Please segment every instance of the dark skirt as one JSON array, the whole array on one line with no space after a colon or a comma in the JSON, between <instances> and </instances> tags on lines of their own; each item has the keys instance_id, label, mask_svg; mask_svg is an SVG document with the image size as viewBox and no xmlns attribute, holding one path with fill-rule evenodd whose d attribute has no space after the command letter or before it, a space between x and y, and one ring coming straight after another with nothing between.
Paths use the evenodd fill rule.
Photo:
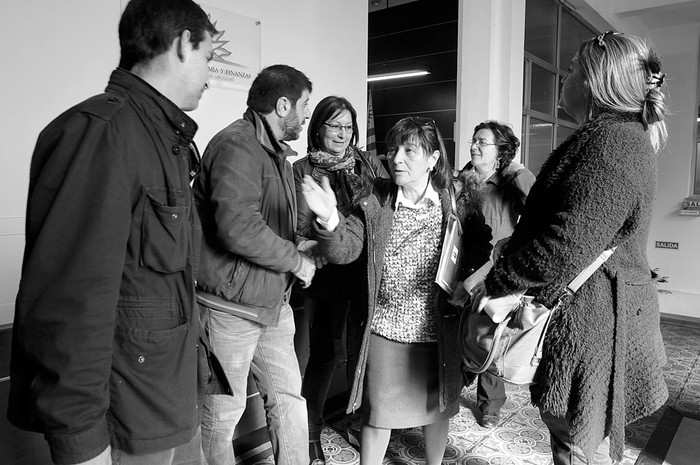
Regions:
<instances>
[{"instance_id":1,"label":"dark skirt","mask_svg":"<svg viewBox=\"0 0 700 465\"><path fill-rule=\"evenodd\" d=\"M368 424L377 428L397 429L428 425L448 419L457 414L459 409L458 401L453 403L441 413L439 407L439 360L437 343L398 343L372 333L370 337L364 392L363 409Z\"/></svg>"}]
</instances>

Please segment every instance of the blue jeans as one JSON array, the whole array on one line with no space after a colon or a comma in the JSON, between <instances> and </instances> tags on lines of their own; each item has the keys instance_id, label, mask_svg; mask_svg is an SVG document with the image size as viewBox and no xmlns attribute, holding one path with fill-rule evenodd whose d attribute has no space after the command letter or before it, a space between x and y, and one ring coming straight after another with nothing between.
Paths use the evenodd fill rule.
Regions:
<instances>
[{"instance_id":1,"label":"blue jeans","mask_svg":"<svg viewBox=\"0 0 700 465\"><path fill-rule=\"evenodd\" d=\"M195 437L188 443L181 446L163 451L148 454L138 455L130 454L120 449L111 448L111 456L113 465L205 465L206 463L203 455L200 430Z\"/></svg>"},{"instance_id":2,"label":"blue jeans","mask_svg":"<svg viewBox=\"0 0 700 465\"><path fill-rule=\"evenodd\" d=\"M231 387L233 395L206 395L202 415L202 446L209 465L234 465L235 459L232 444L234 430L246 407L248 372L252 373L265 407L267 425L276 465L305 465L309 464L307 414L305 401L301 394L301 377L293 343L295 329L292 309L286 303L281 310L279 321L276 326L268 326L200 305L205 329L208 333L212 352L216 355Z\"/></svg>"}]
</instances>

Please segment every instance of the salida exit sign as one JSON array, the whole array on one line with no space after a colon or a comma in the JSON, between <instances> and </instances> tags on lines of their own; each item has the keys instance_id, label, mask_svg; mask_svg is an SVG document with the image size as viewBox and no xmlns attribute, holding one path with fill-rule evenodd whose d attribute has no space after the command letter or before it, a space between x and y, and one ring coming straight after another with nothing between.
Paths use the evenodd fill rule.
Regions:
<instances>
[{"instance_id":1,"label":"salida exit sign","mask_svg":"<svg viewBox=\"0 0 700 465\"><path fill-rule=\"evenodd\" d=\"M678 250L679 248L679 243L677 242L659 241L655 241L655 247L657 248L670 249Z\"/></svg>"}]
</instances>

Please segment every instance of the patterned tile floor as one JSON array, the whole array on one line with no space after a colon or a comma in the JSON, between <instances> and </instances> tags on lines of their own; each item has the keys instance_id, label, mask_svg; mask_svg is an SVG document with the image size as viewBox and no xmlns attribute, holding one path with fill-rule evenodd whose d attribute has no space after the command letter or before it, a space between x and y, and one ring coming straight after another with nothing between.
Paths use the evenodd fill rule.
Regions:
<instances>
[{"instance_id":1,"label":"patterned tile floor","mask_svg":"<svg viewBox=\"0 0 700 465\"><path fill-rule=\"evenodd\" d=\"M476 408L476 393L474 386L463 389L460 413L452 419L446 452L443 463L466 465L551 465L548 431L541 421L537 410L529 402L529 390L525 387L507 386L508 399L501 412L501 423L496 429L484 429L477 424L475 416ZM670 394L667 405L673 406L678 410L700 415L700 326L682 322L664 321L661 327L669 361L664 370ZM422 436L420 429L394 430L384 464L417 464L424 463ZM334 427L326 427L322 437L323 447L327 465L350 465L359 464L359 454ZM633 465L666 407L650 416L628 426L625 453L622 465ZM249 463L262 464L274 464L272 457Z\"/></svg>"}]
</instances>

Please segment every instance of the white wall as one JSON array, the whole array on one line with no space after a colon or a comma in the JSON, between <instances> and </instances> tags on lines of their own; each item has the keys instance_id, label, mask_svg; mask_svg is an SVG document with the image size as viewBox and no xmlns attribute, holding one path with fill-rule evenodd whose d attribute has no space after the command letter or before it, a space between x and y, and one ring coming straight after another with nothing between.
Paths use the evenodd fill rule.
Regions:
<instances>
[{"instance_id":1,"label":"white wall","mask_svg":"<svg viewBox=\"0 0 700 465\"><path fill-rule=\"evenodd\" d=\"M70 106L104 89L111 71L118 64L119 54L117 27L121 9L119 0L72 0L68 2L50 2L46 0L24 0L0 2L0 38L5 45L3 55L4 64L0 79L0 101L4 105L0 117L0 172L4 175L0 187L0 325L12 322L24 243L24 222L30 158L38 134L44 126ZM319 0L206 0L206 4L258 19L262 22L261 41L261 66L279 63L289 64L303 71L313 81L312 106L327 94L339 94L349 99L358 111L362 146L366 127L367 1ZM199 109L191 114L200 125L196 140L202 152L212 135L245 112L246 93L215 88L205 93ZM306 133L302 132L301 139L292 145L298 152L304 154Z\"/></svg>"},{"instance_id":2,"label":"white wall","mask_svg":"<svg viewBox=\"0 0 700 465\"><path fill-rule=\"evenodd\" d=\"M492 119L510 123L515 134L521 134L522 118L522 111L525 15L525 2L521 0L491 0L487 3L480 0L466 0L460 2L459 17L459 39L457 105L457 113L455 133L456 145L455 165L460 168L470 160L469 145L474 127L484 120Z\"/></svg>"},{"instance_id":3,"label":"white wall","mask_svg":"<svg viewBox=\"0 0 700 465\"><path fill-rule=\"evenodd\" d=\"M687 316L700 317L700 228L700 217L677 215L682 200L691 194L693 183L692 160L695 145L694 132L697 111L698 62L700 51L700 25L667 30L652 31L651 36L663 61L663 68L667 74L670 109L672 113L668 118L669 140L667 147L659 155L659 188L656 199L648 252L651 267L660 267L662 274L669 276L669 282L665 287L673 292L662 299L662 311ZM670 241L679 243L679 250L654 249L654 241Z\"/></svg>"},{"instance_id":4,"label":"white wall","mask_svg":"<svg viewBox=\"0 0 700 465\"><path fill-rule=\"evenodd\" d=\"M260 20L262 24L261 41L261 67L279 63L291 65L305 73L314 85L311 101L312 107L325 96L333 94L348 98L358 112L358 123L360 127L360 145L365 145L366 123L366 100L368 3L364 1L318 0L205 0L206 4ZM206 143L217 131L242 115L246 108L245 103L247 96L245 92L213 88L206 93L199 107L192 115L201 126L195 141L203 152ZM306 150L306 132L302 132L300 140L291 144L302 156Z\"/></svg>"},{"instance_id":5,"label":"white wall","mask_svg":"<svg viewBox=\"0 0 700 465\"><path fill-rule=\"evenodd\" d=\"M648 255L651 268L660 268L661 274L669 277L669 283L661 286L672 294L661 294L662 312L700 319L700 217L682 216L677 214L683 199L691 194L693 186L692 160L694 153L694 126L696 122L698 95L698 64L700 57L700 24L696 23L673 27L653 28L633 16L617 15L609 0L587 0L585 1L619 31L638 35L651 41L663 62L663 71L667 73L668 106L671 113L667 120L669 135L669 142L658 158L659 183L649 240ZM661 249L655 248L655 241L679 242L679 250Z\"/></svg>"}]
</instances>

